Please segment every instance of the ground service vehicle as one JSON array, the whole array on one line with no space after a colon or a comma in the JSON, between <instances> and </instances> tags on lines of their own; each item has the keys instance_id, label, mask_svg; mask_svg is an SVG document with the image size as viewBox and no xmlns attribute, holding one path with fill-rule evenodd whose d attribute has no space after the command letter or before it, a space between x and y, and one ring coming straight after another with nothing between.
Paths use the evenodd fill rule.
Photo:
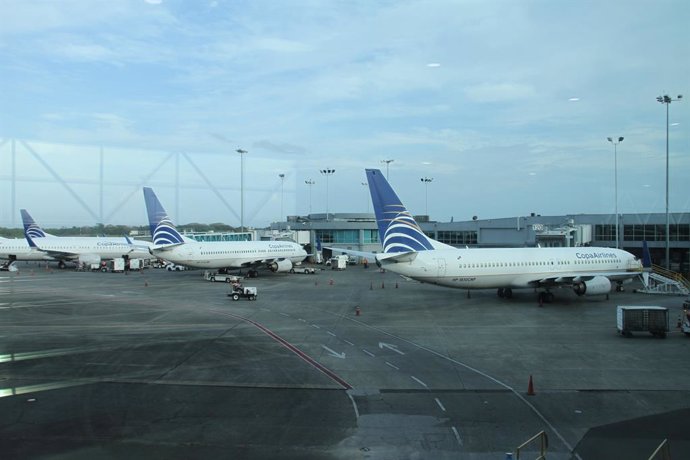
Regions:
<instances>
[{"instance_id":1,"label":"ground service vehicle","mask_svg":"<svg viewBox=\"0 0 690 460\"><path fill-rule=\"evenodd\" d=\"M114 258L112 262L112 272L124 272L125 270L125 259L123 258Z\"/></svg>"},{"instance_id":2,"label":"ground service vehicle","mask_svg":"<svg viewBox=\"0 0 690 460\"><path fill-rule=\"evenodd\" d=\"M214 282L218 282L235 283L240 281L239 277L235 275L219 273L209 272L208 271L204 273L204 278L208 281Z\"/></svg>"},{"instance_id":3,"label":"ground service vehicle","mask_svg":"<svg viewBox=\"0 0 690 460\"><path fill-rule=\"evenodd\" d=\"M129 269L132 270L139 270L143 268L143 261L144 260L135 258L133 259L129 259Z\"/></svg>"},{"instance_id":4,"label":"ground service vehicle","mask_svg":"<svg viewBox=\"0 0 690 460\"><path fill-rule=\"evenodd\" d=\"M257 296L257 287L252 287L234 286L232 291L227 295L233 299L231 300L237 301L241 298L246 298L249 300L256 300Z\"/></svg>"},{"instance_id":5,"label":"ground service vehicle","mask_svg":"<svg viewBox=\"0 0 690 460\"><path fill-rule=\"evenodd\" d=\"M690 336L690 297L683 302L683 309L681 321L681 331L688 336Z\"/></svg>"},{"instance_id":6,"label":"ground service vehicle","mask_svg":"<svg viewBox=\"0 0 690 460\"><path fill-rule=\"evenodd\" d=\"M632 332L648 332L657 337L664 338L669 330L669 316L667 308L658 306L617 306L617 331L623 336L628 337L632 337Z\"/></svg>"},{"instance_id":7,"label":"ground service vehicle","mask_svg":"<svg viewBox=\"0 0 690 460\"><path fill-rule=\"evenodd\" d=\"M331 257L330 262L331 269L336 270L343 270L347 268L348 259L349 259L347 255L338 255L340 256Z\"/></svg>"},{"instance_id":8,"label":"ground service vehicle","mask_svg":"<svg viewBox=\"0 0 690 460\"><path fill-rule=\"evenodd\" d=\"M309 267L297 267L290 270L291 273L310 274L315 274L316 272L315 268Z\"/></svg>"},{"instance_id":9,"label":"ground service vehicle","mask_svg":"<svg viewBox=\"0 0 690 460\"><path fill-rule=\"evenodd\" d=\"M166 265L166 270L171 271L182 271L187 269L185 266L181 265L177 265L173 263L168 263L170 264Z\"/></svg>"}]
</instances>

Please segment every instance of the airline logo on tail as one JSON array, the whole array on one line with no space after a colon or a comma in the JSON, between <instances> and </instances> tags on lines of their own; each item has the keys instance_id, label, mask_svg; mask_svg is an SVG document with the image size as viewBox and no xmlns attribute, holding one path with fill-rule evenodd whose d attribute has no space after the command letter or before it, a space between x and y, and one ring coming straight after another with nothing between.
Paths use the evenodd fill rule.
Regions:
<instances>
[{"instance_id":1,"label":"airline logo on tail","mask_svg":"<svg viewBox=\"0 0 690 460\"><path fill-rule=\"evenodd\" d=\"M21 209L20 211L24 227L24 233L28 243L32 247L36 247L35 243L31 240L34 238L46 237L46 234L25 209Z\"/></svg>"},{"instance_id":2,"label":"airline logo on tail","mask_svg":"<svg viewBox=\"0 0 690 460\"><path fill-rule=\"evenodd\" d=\"M149 220L150 230L153 242L155 246L162 245L179 244L185 241L176 229L173 223L168 216L160 202L152 189L148 187L144 187L144 196Z\"/></svg>"},{"instance_id":3,"label":"airline logo on tail","mask_svg":"<svg viewBox=\"0 0 690 460\"><path fill-rule=\"evenodd\" d=\"M380 170L367 169L366 172L382 245L385 253L411 252L435 249L432 244L390 186Z\"/></svg>"}]
</instances>

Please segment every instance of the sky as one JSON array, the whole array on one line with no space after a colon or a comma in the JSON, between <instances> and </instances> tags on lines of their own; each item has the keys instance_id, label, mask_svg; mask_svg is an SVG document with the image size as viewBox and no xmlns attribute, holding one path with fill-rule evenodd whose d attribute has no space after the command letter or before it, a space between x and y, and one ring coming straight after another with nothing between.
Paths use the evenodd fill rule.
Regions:
<instances>
[{"instance_id":1,"label":"sky","mask_svg":"<svg viewBox=\"0 0 690 460\"><path fill-rule=\"evenodd\" d=\"M390 182L410 211L440 221L521 216L614 212L616 191L620 213L664 212L666 192L666 105L656 102L657 95L690 95L690 3L686 1L454 0L339 1L319 0L0 0L0 217L0 226L19 226L19 208L27 208L43 226L114 224L145 225L147 219L140 187L152 186L175 222L221 222L262 227L287 216L323 212L371 212L364 168L388 169ZM669 211L690 211L690 101L684 99L669 104ZM616 147L606 137L625 137ZM324 169L336 170L328 178L318 172Z\"/></svg>"}]
</instances>

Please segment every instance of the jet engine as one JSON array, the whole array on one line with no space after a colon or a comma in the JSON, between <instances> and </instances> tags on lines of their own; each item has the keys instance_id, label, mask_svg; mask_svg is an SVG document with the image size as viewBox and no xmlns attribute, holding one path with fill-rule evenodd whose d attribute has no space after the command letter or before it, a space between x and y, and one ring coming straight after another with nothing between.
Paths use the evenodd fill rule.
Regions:
<instances>
[{"instance_id":1,"label":"jet engine","mask_svg":"<svg viewBox=\"0 0 690 460\"><path fill-rule=\"evenodd\" d=\"M78 260L79 264L82 264L86 266L89 266L93 264L100 264L101 260L100 256L96 254L80 254Z\"/></svg>"},{"instance_id":2,"label":"jet engine","mask_svg":"<svg viewBox=\"0 0 690 460\"><path fill-rule=\"evenodd\" d=\"M291 270L293 266L291 260L287 259L281 259L283 260L274 261L268 265L269 269L274 272L287 272Z\"/></svg>"},{"instance_id":3,"label":"jet engine","mask_svg":"<svg viewBox=\"0 0 690 460\"><path fill-rule=\"evenodd\" d=\"M611 283L609 279L605 277L601 276L597 276L592 279L588 281L579 283L574 285L573 288L574 292L579 296L586 295L608 294L611 290Z\"/></svg>"}]
</instances>

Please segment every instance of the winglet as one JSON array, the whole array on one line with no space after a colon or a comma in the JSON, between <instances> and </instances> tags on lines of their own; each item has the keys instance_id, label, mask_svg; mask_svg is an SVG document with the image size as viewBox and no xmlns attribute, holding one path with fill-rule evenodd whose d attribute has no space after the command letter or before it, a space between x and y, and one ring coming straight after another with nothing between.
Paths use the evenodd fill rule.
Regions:
<instances>
[{"instance_id":1,"label":"winglet","mask_svg":"<svg viewBox=\"0 0 690 460\"><path fill-rule=\"evenodd\" d=\"M366 169L366 174L379 231L380 240L385 253L392 253L430 250L435 248L434 244L424 233L393 190L379 169Z\"/></svg>"},{"instance_id":2,"label":"winglet","mask_svg":"<svg viewBox=\"0 0 690 460\"><path fill-rule=\"evenodd\" d=\"M179 244L185 242L185 238L178 232L154 192L150 187L144 187L143 190L151 234L154 245L162 245Z\"/></svg>"},{"instance_id":3,"label":"winglet","mask_svg":"<svg viewBox=\"0 0 690 460\"><path fill-rule=\"evenodd\" d=\"M41 228L34 220L31 216L26 209L21 209L20 212L22 219L24 227L24 234L27 241L30 247L35 248L38 246L33 242L33 238L45 237L46 234Z\"/></svg>"}]
</instances>

